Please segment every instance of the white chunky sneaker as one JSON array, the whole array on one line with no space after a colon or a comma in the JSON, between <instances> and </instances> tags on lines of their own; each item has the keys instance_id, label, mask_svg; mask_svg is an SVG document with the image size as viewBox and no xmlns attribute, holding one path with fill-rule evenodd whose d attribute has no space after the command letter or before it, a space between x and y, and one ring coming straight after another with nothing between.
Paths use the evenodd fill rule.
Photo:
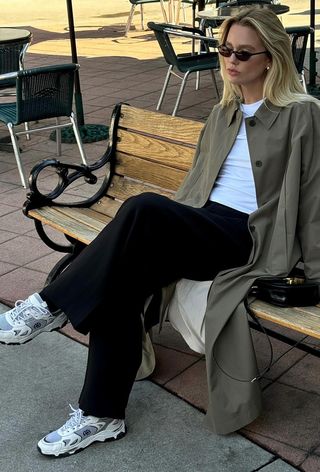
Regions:
<instances>
[{"instance_id":1,"label":"white chunky sneaker","mask_svg":"<svg viewBox=\"0 0 320 472\"><path fill-rule=\"evenodd\" d=\"M11 344L22 344L32 339L42 332L49 332L55 329L61 328L67 321L67 317L64 313L60 312L56 315L52 314L48 309L46 302L44 302L38 293L36 293L28 297L25 301L19 300L16 303L14 308L7 312L0 315L0 343Z\"/></svg>"},{"instance_id":2,"label":"white chunky sneaker","mask_svg":"<svg viewBox=\"0 0 320 472\"><path fill-rule=\"evenodd\" d=\"M38 449L40 453L44 455L61 456L67 456L75 453L89 446L94 442L98 441L102 442L120 439L126 435L126 428L125 421L121 419L100 418L92 416L84 416L82 409L75 409L70 405L71 410L70 417L63 426L47 435L38 442Z\"/></svg>"}]
</instances>

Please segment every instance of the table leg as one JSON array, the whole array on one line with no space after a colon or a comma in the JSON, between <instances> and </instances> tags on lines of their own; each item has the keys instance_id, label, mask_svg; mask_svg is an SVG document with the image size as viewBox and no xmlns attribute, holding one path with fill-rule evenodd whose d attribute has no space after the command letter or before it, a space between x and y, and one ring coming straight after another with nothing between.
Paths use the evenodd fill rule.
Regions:
<instances>
[{"instance_id":1,"label":"table leg","mask_svg":"<svg viewBox=\"0 0 320 472\"><path fill-rule=\"evenodd\" d=\"M173 0L169 0L168 3L169 20L170 25L172 22L173 24Z\"/></svg>"},{"instance_id":2,"label":"table leg","mask_svg":"<svg viewBox=\"0 0 320 472\"><path fill-rule=\"evenodd\" d=\"M164 18L164 22L167 23L168 23L168 19L164 4L164 1L162 0L160 0L160 4L162 12Z\"/></svg>"},{"instance_id":3,"label":"table leg","mask_svg":"<svg viewBox=\"0 0 320 472\"><path fill-rule=\"evenodd\" d=\"M162 11L165 21L170 23L179 24L180 17L181 1L182 0L168 0L168 3L167 12L166 12L164 4L164 0L160 0L160 3Z\"/></svg>"},{"instance_id":4,"label":"table leg","mask_svg":"<svg viewBox=\"0 0 320 472\"><path fill-rule=\"evenodd\" d=\"M181 0L176 0L175 5L176 10L175 15L175 23L178 24L179 24L180 20L181 2Z\"/></svg>"}]
</instances>

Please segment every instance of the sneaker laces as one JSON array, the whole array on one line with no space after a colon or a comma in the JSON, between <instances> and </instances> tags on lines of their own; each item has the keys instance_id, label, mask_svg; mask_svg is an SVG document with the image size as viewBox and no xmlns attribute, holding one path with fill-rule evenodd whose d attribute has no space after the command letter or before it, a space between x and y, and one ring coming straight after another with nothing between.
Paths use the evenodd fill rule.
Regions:
<instances>
[{"instance_id":1,"label":"sneaker laces","mask_svg":"<svg viewBox=\"0 0 320 472\"><path fill-rule=\"evenodd\" d=\"M72 411L69 415L70 417L66 422L60 429L61 432L64 432L71 428L72 429L80 427L85 421L83 421L87 418L83 415L83 411L79 408L78 409L74 409L70 403L69 406L70 407Z\"/></svg>"},{"instance_id":2,"label":"sneaker laces","mask_svg":"<svg viewBox=\"0 0 320 472\"><path fill-rule=\"evenodd\" d=\"M48 313L48 309L40 306L35 305L31 303L29 299L25 300L20 300L16 301L15 306L8 314L8 317L11 322L15 322L24 321L28 319L32 315L35 319L41 318Z\"/></svg>"}]
</instances>

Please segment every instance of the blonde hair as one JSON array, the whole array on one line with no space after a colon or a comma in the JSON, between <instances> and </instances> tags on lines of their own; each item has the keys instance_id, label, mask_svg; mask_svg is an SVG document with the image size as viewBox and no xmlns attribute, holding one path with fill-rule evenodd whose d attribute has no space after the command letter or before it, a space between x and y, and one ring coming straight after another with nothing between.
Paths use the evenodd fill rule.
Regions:
<instances>
[{"instance_id":1,"label":"blonde hair","mask_svg":"<svg viewBox=\"0 0 320 472\"><path fill-rule=\"evenodd\" d=\"M313 100L313 98L305 92L299 78L293 59L289 37L277 16L269 8L263 8L255 7L248 9L246 8L238 14L225 20L221 26L219 33L220 39L220 44L224 44L227 38L230 29L233 24L249 27L255 30L262 42L265 48L269 53L272 61L264 82L263 97L267 99L273 104L277 106L285 106L293 102L296 102ZM224 89L222 98L220 102L222 106L226 106L237 98L242 99L241 87L233 84L228 80L224 60L220 60L221 72L224 83Z\"/></svg>"}]
</instances>

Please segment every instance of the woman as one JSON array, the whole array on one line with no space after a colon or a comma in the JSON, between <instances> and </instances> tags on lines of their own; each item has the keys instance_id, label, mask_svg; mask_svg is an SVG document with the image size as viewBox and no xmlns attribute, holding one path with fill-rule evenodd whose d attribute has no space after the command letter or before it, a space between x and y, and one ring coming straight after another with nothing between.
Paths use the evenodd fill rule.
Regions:
<instances>
[{"instance_id":1,"label":"woman","mask_svg":"<svg viewBox=\"0 0 320 472\"><path fill-rule=\"evenodd\" d=\"M54 314L58 308L66 314L75 328L84 333L90 332L89 354L85 382L80 396L79 407L62 427L40 440L37 446L43 454L56 456L74 453L94 442L121 438L125 433L125 407L141 361L142 326L141 317L145 302L153 294L182 278L197 280L214 280L210 288L205 316L205 342L209 395L207 418L212 429L220 434L235 431L254 420L260 412L261 406L259 384L253 381L257 371L248 325L242 301L256 278L265 275L286 276L302 258L307 279L320 281L320 208L318 192L320 169L318 157L320 138L319 126L320 104L303 92L291 55L289 40L278 18L269 9L248 9L225 21L222 26L219 50L224 88L222 100L213 110L200 136L192 168L173 201L150 193L129 199L121 208L114 219L57 280L38 294L32 295L0 318L0 341L9 344L26 342L42 332L60 327L66 320L65 314ZM146 317L148 323L148 312L159 313L158 300L155 296L149 304ZM161 308L165 307L166 298L163 293ZM176 319L176 324L189 321Z\"/></svg>"}]
</instances>

